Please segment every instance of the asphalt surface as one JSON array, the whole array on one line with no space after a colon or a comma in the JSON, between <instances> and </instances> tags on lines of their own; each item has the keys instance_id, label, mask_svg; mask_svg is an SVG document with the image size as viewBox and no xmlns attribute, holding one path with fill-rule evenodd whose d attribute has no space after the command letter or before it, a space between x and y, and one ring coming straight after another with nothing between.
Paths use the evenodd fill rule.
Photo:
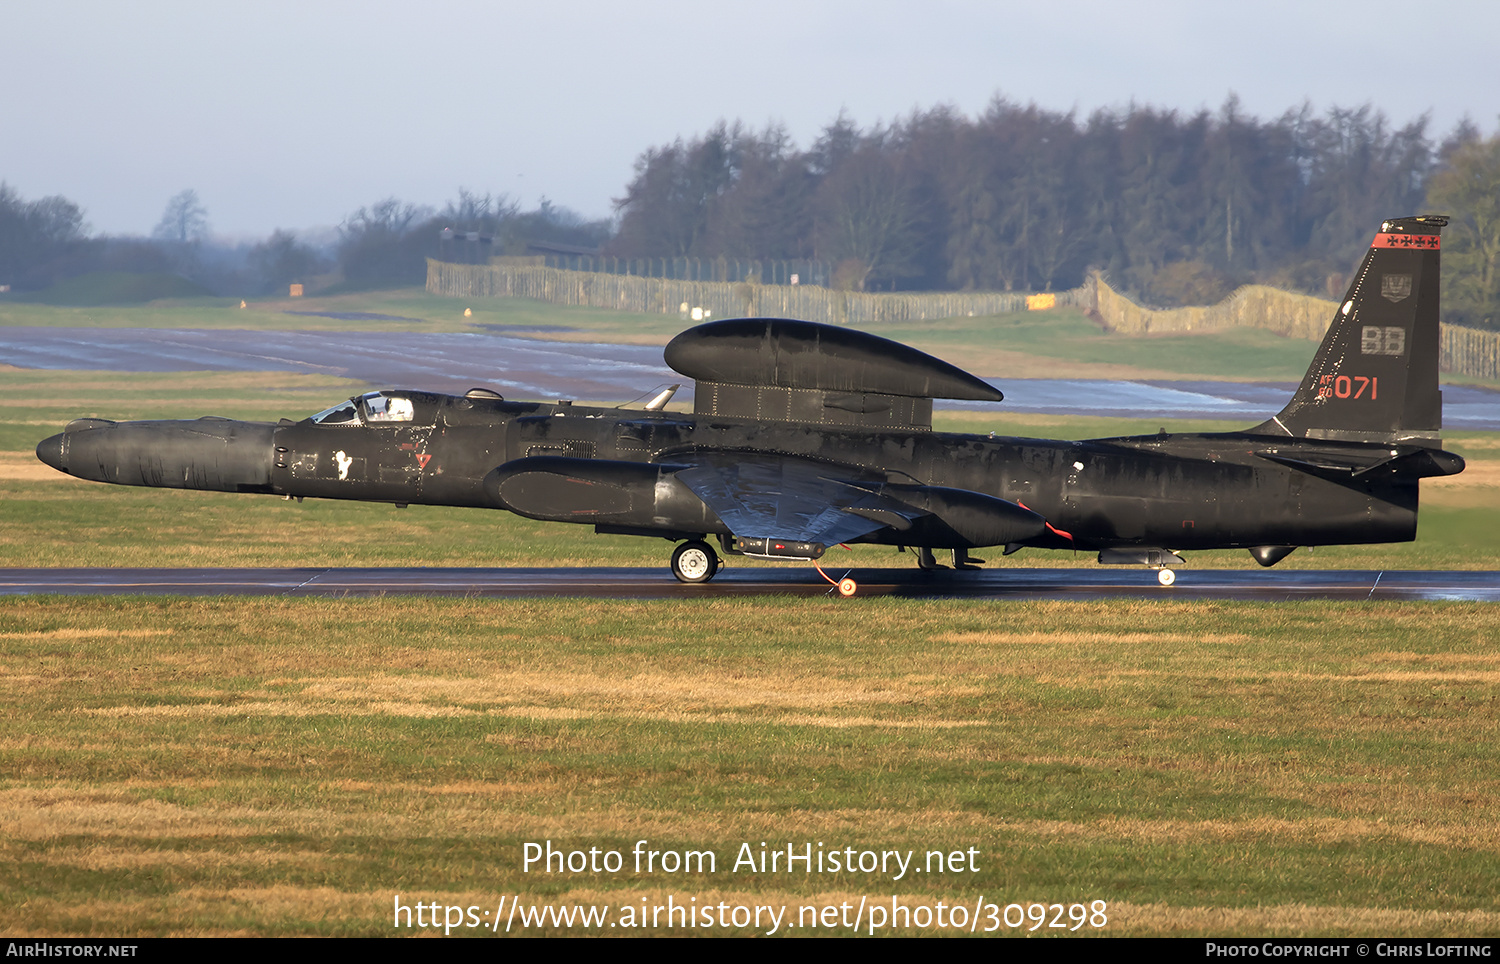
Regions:
<instances>
[{"instance_id":1,"label":"asphalt surface","mask_svg":"<svg viewBox=\"0 0 1500 964\"><path fill-rule=\"evenodd\" d=\"M287 569L139 568L0 569L0 594L250 596L364 597L368 596L557 597L680 599L775 595L828 596L833 588L810 567L767 569L725 569L710 584L680 584L664 569L633 568L291 568ZM915 569L861 569L848 572L859 584L857 596L987 599L1071 599L1150 598L1172 600L1439 600L1500 601L1500 573L1489 571L1252 570L1178 570L1174 587L1160 587L1153 571L1133 568L998 570L925 572ZM830 576L841 578L845 570L829 568Z\"/></svg>"},{"instance_id":2,"label":"asphalt surface","mask_svg":"<svg viewBox=\"0 0 1500 964\"><path fill-rule=\"evenodd\" d=\"M693 384L664 365L661 347L548 341L518 336L534 327L460 333L337 331L272 331L104 328L79 329L17 326L0 328L0 362L27 368L147 372L186 371L297 371L339 375L382 387L461 393L473 387L490 387L511 398L538 400L563 398L623 402L670 384L682 383L677 401L691 400ZM1113 415L1146 418L1209 418L1258 423L1279 411L1295 391L1296 383L1245 383L1198 380L1158 381L1035 379L1010 379L1002 373L975 373L984 375L1007 395L1001 404L937 402L939 407L1049 414ZM1444 424L1448 429L1500 430L1500 392L1451 384L1444 387Z\"/></svg>"}]
</instances>

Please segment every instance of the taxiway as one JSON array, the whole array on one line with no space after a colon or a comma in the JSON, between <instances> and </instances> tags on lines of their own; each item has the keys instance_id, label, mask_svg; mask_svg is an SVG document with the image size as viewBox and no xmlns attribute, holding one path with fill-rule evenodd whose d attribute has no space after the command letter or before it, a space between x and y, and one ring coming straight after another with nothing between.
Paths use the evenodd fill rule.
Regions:
<instances>
[{"instance_id":1,"label":"taxiway","mask_svg":"<svg viewBox=\"0 0 1500 964\"><path fill-rule=\"evenodd\" d=\"M680 584L663 570L640 568L308 568L112 568L0 569L0 594L243 596L268 595L327 597L412 596L694 599L771 595L828 596L833 588L812 569L727 569L708 584ZM1169 600L1441 600L1500 601L1500 573L1488 571L1295 570L1178 570L1177 584L1165 589L1147 569L1034 569L1006 568L968 572L926 572L915 569L856 569L848 572L860 584L856 599L879 596L1016 600L1133 598ZM846 570L829 568L830 575L841 578Z\"/></svg>"}]
</instances>

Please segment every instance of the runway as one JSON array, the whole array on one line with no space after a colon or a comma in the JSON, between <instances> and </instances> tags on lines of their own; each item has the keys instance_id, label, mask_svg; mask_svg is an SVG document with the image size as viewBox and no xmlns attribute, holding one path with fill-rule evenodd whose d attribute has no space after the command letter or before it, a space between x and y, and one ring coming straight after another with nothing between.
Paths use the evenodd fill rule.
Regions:
<instances>
[{"instance_id":1,"label":"runway","mask_svg":"<svg viewBox=\"0 0 1500 964\"><path fill-rule=\"evenodd\" d=\"M663 568L308 568L108 568L0 569L0 594L352 597L429 596L492 598L578 597L636 599L701 599L777 595L812 597L829 595L831 588L812 568L726 569L708 584L680 584ZM1160 587L1153 571L1142 569L1005 569L927 572L915 569L856 569L848 573L860 584L856 599L876 596L1002 600L1057 599L1080 600L1120 598L1174 600L1421 600L1500 601L1500 571L1246 570L1178 570L1174 587ZM841 577L845 570L829 569L830 575Z\"/></svg>"}]
</instances>

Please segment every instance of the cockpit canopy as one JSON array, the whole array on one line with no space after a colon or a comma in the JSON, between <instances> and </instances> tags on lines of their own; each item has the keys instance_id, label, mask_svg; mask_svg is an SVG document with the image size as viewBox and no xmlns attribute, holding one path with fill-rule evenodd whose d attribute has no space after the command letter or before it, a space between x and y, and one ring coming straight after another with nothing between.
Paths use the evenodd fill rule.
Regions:
<instances>
[{"instance_id":1,"label":"cockpit canopy","mask_svg":"<svg viewBox=\"0 0 1500 964\"><path fill-rule=\"evenodd\" d=\"M409 422L413 420L414 406L410 398L389 396L378 392L362 395L368 420L372 422Z\"/></svg>"},{"instance_id":2,"label":"cockpit canopy","mask_svg":"<svg viewBox=\"0 0 1500 964\"><path fill-rule=\"evenodd\" d=\"M413 401L407 396L383 392L370 392L341 403L312 416L311 421L316 424L331 426L357 426L413 422L415 411Z\"/></svg>"}]
</instances>

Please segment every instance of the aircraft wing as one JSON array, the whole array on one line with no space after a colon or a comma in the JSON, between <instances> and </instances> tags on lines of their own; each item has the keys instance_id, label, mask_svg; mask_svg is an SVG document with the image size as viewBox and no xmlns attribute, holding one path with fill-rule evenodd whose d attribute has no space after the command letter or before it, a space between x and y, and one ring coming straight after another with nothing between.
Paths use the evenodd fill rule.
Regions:
<instances>
[{"instance_id":1,"label":"aircraft wing","mask_svg":"<svg viewBox=\"0 0 1500 964\"><path fill-rule=\"evenodd\" d=\"M676 477L716 513L749 554L817 558L827 546L853 540L891 526L904 527L924 513L920 509L884 497L864 486L879 486L884 477L816 460L759 453L701 453L672 461L692 463L689 468L676 472Z\"/></svg>"},{"instance_id":2,"label":"aircraft wing","mask_svg":"<svg viewBox=\"0 0 1500 964\"><path fill-rule=\"evenodd\" d=\"M673 458L690 466L676 473L676 478L708 506L734 534L737 548L749 555L789 558L819 558L827 547L888 530L902 544L940 548L967 548L1004 544L1030 538L1045 530L1045 520L1034 512L999 498L963 489L886 482L883 474L806 458L761 453L713 452Z\"/></svg>"}]
</instances>

